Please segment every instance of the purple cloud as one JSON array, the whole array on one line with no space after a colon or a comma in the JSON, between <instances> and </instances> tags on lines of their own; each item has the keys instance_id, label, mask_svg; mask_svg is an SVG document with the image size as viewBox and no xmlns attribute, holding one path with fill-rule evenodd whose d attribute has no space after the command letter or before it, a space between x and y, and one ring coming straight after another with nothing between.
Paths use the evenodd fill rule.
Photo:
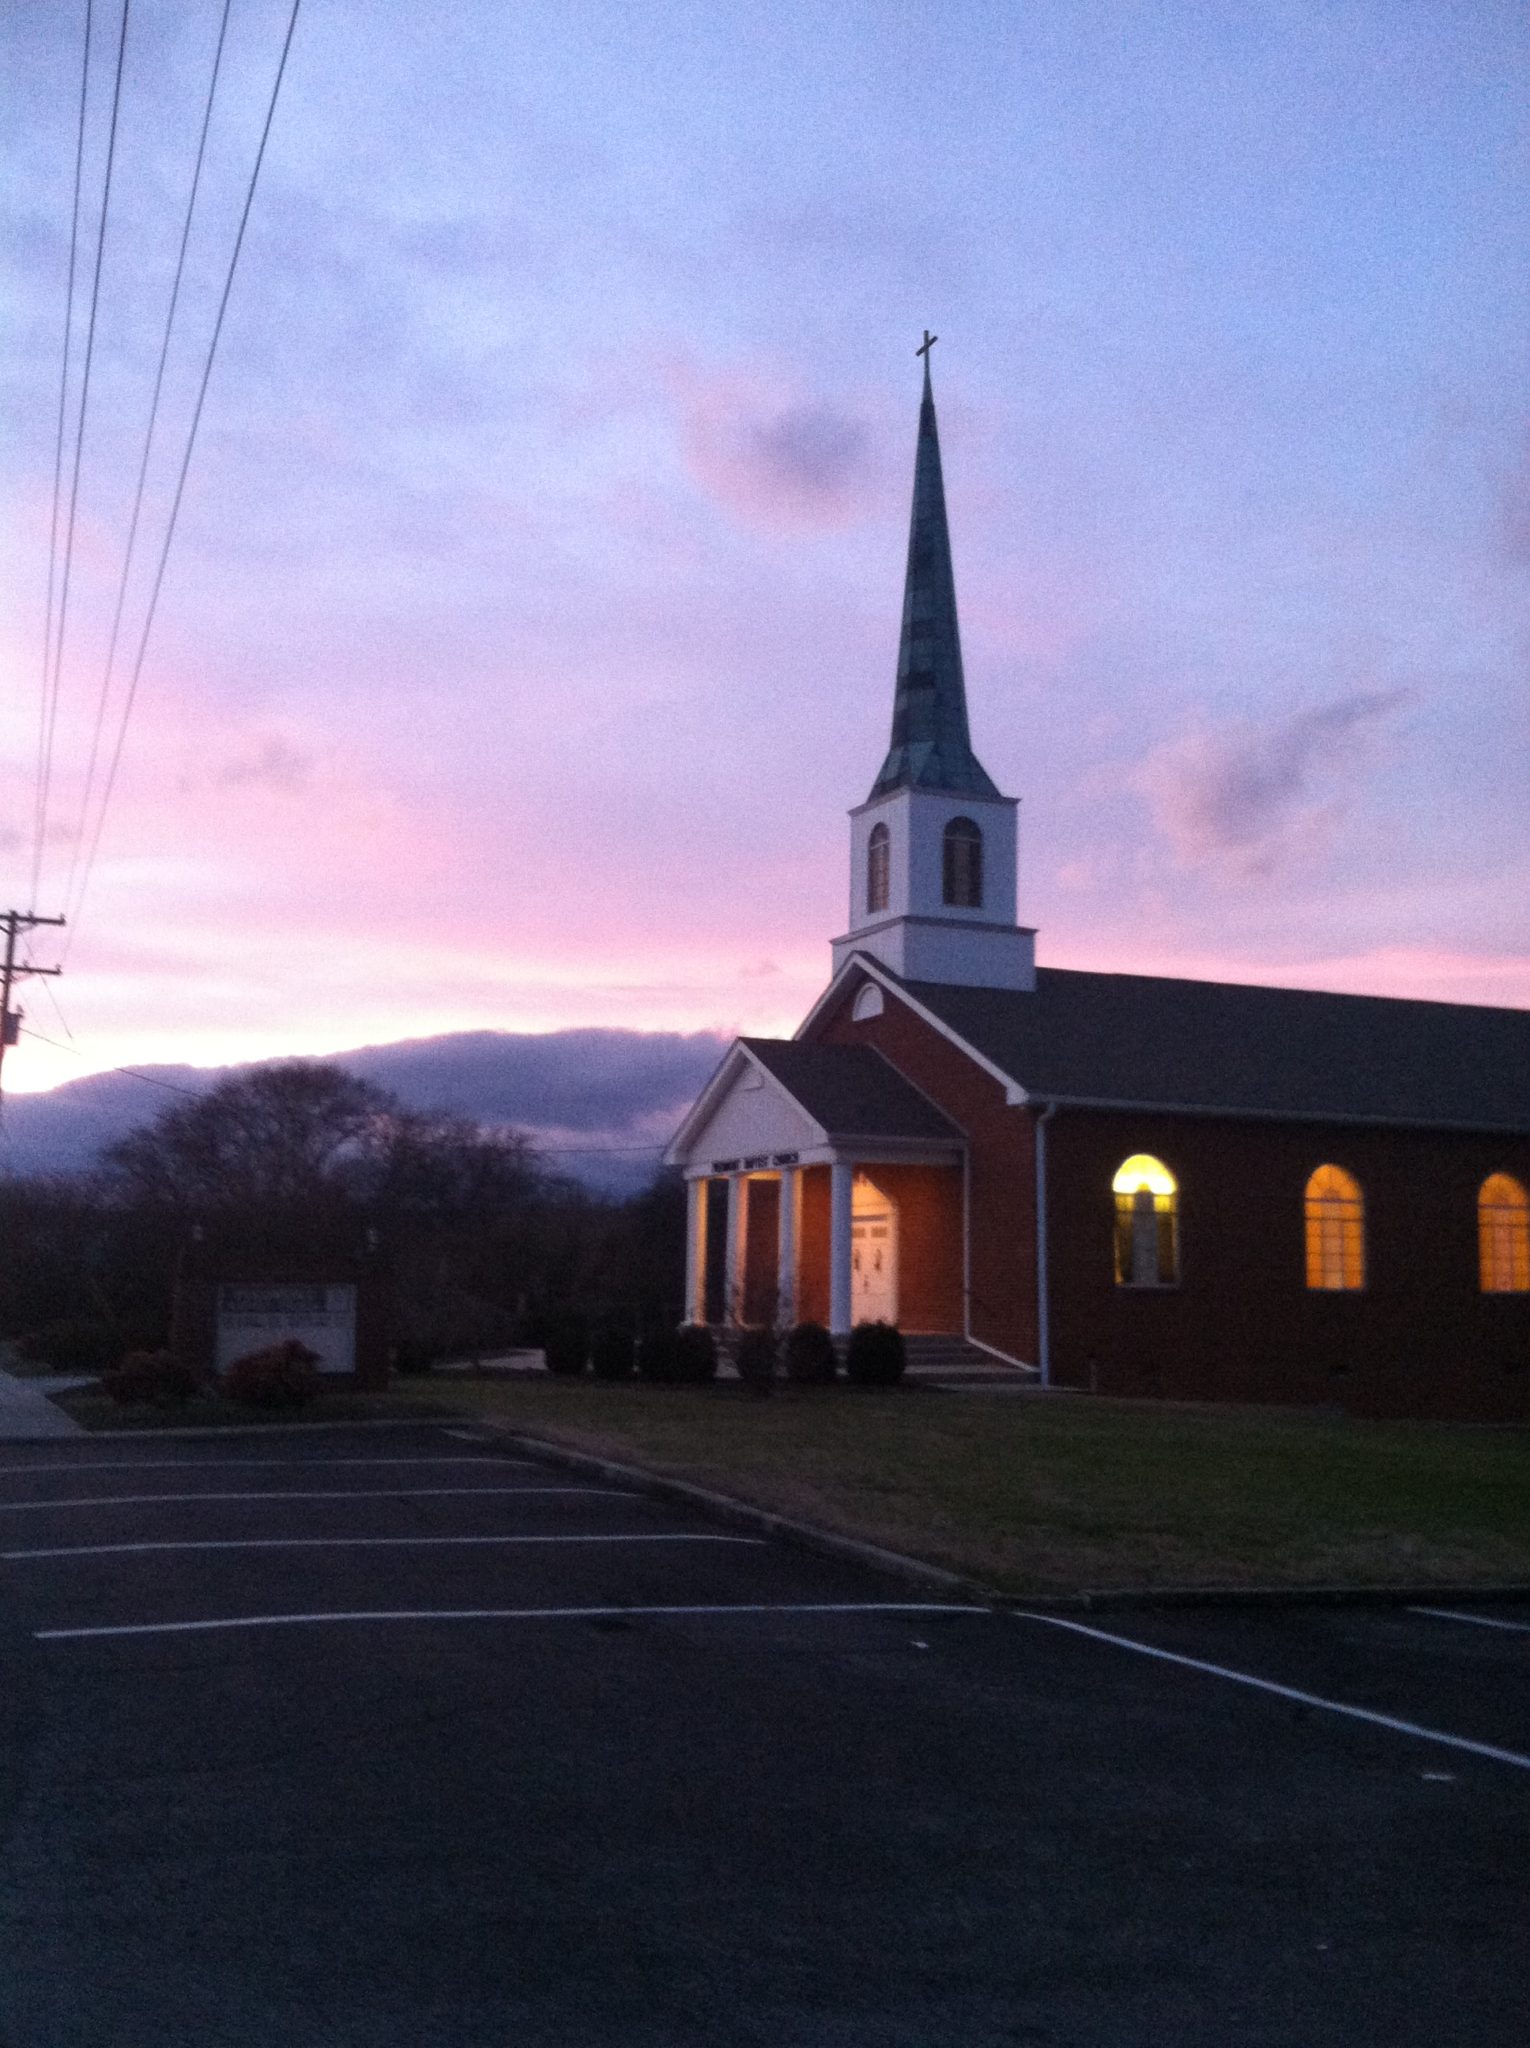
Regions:
<instances>
[{"instance_id":1,"label":"purple cloud","mask_svg":"<svg viewBox=\"0 0 1530 2048\"><path fill-rule=\"evenodd\" d=\"M283 792L295 791L305 786L309 780L312 764L308 756L281 737L272 735L257 747L253 747L228 760L219 772L217 779L223 786L263 788Z\"/></svg>"},{"instance_id":2,"label":"purple cloud","mask_svg":"<svg viewBox=\"0 0 1530 2048\"><path fill-rule=\"evenodd\" d=\"M872 472L872 438L866 424L848 410L825 400L794 398L754 377L726 376L703 380L685 377L684 447L688 469L703 489L752 522L776 527L833 526L845 523L861 511Z\"/></svg>"},{"instance_id":3,"label":"purple cloud","mask_svg":"<svg viewBox=\"0 0 1530 2048\"><path fill-rule=\"evenodd\" d=\"M1151 805L1155 823L1184 866L1221 865L1248 876L1270 874L1296 851L1299 842L1323 833L1337 819L1344 797L1334 782L1357 768L1386 717L1408 699L1409 691L1357 691L1330 704L1298 712L1270 723L1195 731L1152 750L1132 778Z\"/></svg>"}]
</instances>

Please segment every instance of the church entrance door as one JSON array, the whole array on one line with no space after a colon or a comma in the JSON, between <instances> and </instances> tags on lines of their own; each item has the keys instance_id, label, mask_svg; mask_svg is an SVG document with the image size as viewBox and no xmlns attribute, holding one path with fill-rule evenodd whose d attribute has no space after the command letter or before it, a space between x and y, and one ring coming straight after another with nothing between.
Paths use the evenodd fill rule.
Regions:
<instances>
[{"instance_id":1,"label":"church entrance door","mask_svg":"<svg viewBox=\"0 0 1530 2048\"><path fill-rule=\"evenodd\" d=\"M897 1224L895 1208L874 1189L865 1190L880 1204L875 1208L860 1201L861 1191L858 1187L856 1208L852 1221L852 1321L897 1321Z\"/></svg>"}]
</instances>

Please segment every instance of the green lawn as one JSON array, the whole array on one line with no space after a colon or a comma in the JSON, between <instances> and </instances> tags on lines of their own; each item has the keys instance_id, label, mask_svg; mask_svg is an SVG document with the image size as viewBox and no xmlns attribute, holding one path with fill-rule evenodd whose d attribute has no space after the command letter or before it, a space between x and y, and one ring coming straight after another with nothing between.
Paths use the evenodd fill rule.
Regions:
<instances>
[{"instance_id":1,"label":"green lawn","mask_svg":"<svg viewBox=\"0 0 1530 2048\"><path fill-rule=\"evenodd\" d=\"M1033 1395L954 1395L922 1390L783 1390L767 1401L747 1400L732 1386L690 1389L536 1379L420 1382L419 1394L540 1437L636 1464L965 1573L1009 1594L1128 1588L1530 1583L1530 1433Z\"/></svg>"}]
</instances>

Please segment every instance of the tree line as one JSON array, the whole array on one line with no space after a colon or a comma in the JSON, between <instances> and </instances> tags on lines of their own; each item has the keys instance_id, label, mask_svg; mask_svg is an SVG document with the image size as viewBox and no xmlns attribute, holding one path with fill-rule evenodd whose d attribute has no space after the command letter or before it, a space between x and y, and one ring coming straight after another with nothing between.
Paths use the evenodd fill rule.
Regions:
<instances>
[{"instance_id":1,"label":"tree line","mask_svg":"<svg viewBox=\"0 0 1530 2048\"><path fill-rule=\"evenodd\" d=\"M623 1201L600 1197L550 1168L525 1133L487 1128L466 1117L410 1110L390 1092L323 1061L291 1061L227 1079L195 1099L176 1103L104 1150L90 1174L0 1180L0 1337L62 1370L97 1370L125 1351L167 1343L177 1274L192 1242L207 1253L279 1265L283 1256L377 1259L391 1278L398 1363L406 1367L539 1339L544 1323L568 1312L643 1325L679 1321L683 1288L683 1188L663 1172L641 1194Z\"/></svg>"}]
</instances>

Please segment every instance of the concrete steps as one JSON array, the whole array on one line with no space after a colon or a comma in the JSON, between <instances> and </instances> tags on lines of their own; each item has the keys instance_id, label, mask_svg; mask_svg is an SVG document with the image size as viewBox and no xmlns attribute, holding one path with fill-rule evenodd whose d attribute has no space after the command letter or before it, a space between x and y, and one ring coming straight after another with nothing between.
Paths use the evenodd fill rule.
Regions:
<instances>
[{"instance_id":1,"label":"concrete steps","mask_svg":"<svg viewBox=\"0 0 1530 2048\"><path fill-rule=\"evenodd\" d=\"M1035 1369L1007 1363L959 1337L944 1335L905 1335L908 1360L907 1378L925 1384L961 1389L995 1389L1006 1386L1018 1389L1036 1384Z\"/></svg>"}]
</instances>

